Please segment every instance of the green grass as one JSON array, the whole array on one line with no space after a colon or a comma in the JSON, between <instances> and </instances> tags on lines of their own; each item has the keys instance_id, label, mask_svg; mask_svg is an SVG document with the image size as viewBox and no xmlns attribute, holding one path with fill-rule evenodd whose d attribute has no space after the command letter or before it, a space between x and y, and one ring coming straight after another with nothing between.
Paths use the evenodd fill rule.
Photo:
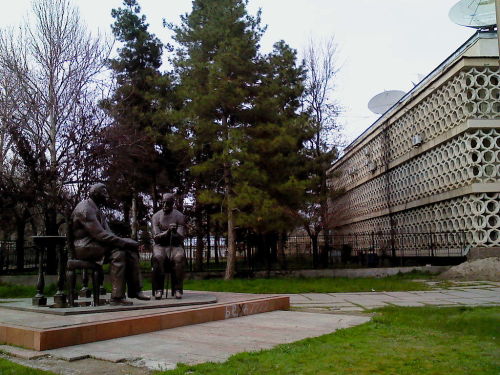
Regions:
<instances>
[{"instance_id":1,"label":"green grass","mask_svg":"<svg viewBox=\"0 0 500 375\"><path fill-rule=\"evenodd\" d=\"M429 279L431 275L420 273L410 273L408 274L400 274L383 278L278 278L256 279L237 279L226 281L220 279L198 280L186 280L184 288L190 290L266 294L319 293L352 292L387 291L402 291L431 290L430 286L420 281L416 281L412 279ZM0 298L26 298L33 297L36 293L36 286L25 286L0 283ZM52 296L56 291L56 284L51 284L44 289L45 296ZM151 290L151 280L147 277L143 282L143 290ZM106 282L105 286L109 292L112 286ZM81 287L77 284L77 290Z\"/></svg>"},{"instance_id":2,"label":"green grass","mask_svg":"<svg viewBox=\"0 0 500 375\"><path fill-rule=\"evenodd\" d=\"M176 370L156 373L172 375L253 375L293 375L297 374L312 375L373 375L449 375L498 375L500 371L500 307L484 308L412 308L390 307L378 310L372 321L363 325L348 329L340 330L335 333L280 346L273 349L250 353L243 353L232 356L227 362L221 364L209 363L193 366L180 364Z\"/></svg>"},{"instance_id":3,"label":"green grass","mask_svg":"<svg viewBox=\"0 0 500 375\"><path fill-rule=\"evenodd\" d=\"M412 275L398 275L381 278L280 278L258 279L237 279L226 281L220 279L198 280L189 280L185 281L185 289L193 290L248 293L275 293L279 294L302 293L368 292L373 290L378 291L405 291L428 290L433 289L425 283L411 280L416 277L422 278L423 275Z\"/></svg>"},{"instance_id":4,"label":"green grass","mask_svg":"<svg viewBox=\"0 0 500 375\"><path fill-rule=\"evenodd\" d=\"M2 358L0 358L0 374L3 375L55 375L54 373L41 370L37 369L34 369L20 365Z\"/></svg>"},{"instance_id":5,"label":"green grass","mask_svg":"<svg viewBox=\"0 0 500 375\"><path fill-rule=\"evenodd\" d=\"M4 283L0 283L0 298L27 298L35 296L36 292L36 287L32 286L16 285ZM50 284L44 290L44 294L49 297L55 293L57 288L55 284Z\"/></svg>"}]
</instances>

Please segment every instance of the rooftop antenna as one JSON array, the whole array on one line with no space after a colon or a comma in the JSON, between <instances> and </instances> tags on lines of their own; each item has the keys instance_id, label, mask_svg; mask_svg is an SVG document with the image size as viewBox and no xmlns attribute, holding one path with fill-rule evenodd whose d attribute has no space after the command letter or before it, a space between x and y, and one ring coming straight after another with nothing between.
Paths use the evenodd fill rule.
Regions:
<instances>
[{"instance_id":1,"label":"rooftop antenna","mask_svg":"<svg viewBox=\"0 0 500 375\"><path fill-rule=\"evenodd\" d=\"M393 106L405 95L405 91L395 90L388 91L384 91L374 96L368 103L368 107L373 113L378 114L383 114Z\"/></svg>"},{"instance_id":2,"label":"rooftop antenna","mask_svg":"<svg viewBox=\"0 0 500 375\"><path fill-rule=\"evenodd\" d=\"M500 52L500 36L498 32L498 25L500 22L500 0L461 0L452 7L449 12L449 18L455 23L459 25L474 28L480 30L494 31L496 26L499 50Z\"/></svg>"}]
</instances>

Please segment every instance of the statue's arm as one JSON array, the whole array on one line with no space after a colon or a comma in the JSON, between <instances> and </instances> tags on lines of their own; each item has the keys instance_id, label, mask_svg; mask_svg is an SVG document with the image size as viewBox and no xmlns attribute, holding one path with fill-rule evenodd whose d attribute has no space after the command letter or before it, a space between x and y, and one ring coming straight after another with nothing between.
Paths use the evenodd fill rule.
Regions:
<instances>
[{"instance_id":1,"label":"statue's arm","mask_svg":"<svg viewBox=\"0 0 500 375\"><path fill-rule=\"evenodd\" d=\"M177 233L184 238L186 234L186 219L184 215L180 213L179 218L177 221L178 226L177 229Z\"/></svg>"},{"instance_id":2,"label":"statue's arm","mask_svg":"<svg viewBox=\"0 0 500 375\"><path fill-rule=\"evenodd\" d=\"M78 215L80 223L83 226L90 237L99 242L108 246L118 248L132 248L137 247L137 242L127 238L122 238L117 236L109 230L103 227L97 218L95 210L87 208L82 212Z\"/></svg>"},{"instance_id":3,"label":"statue's arm","mask_svg":"<svg viewBox=\"0 0 500 375\"><path fill-rule=\"evenodd\" d=\"M185 235L186 228L185 227L185 218L183 214L179 213L178 213L175 218L175 223L171 223L171 229L172 241L174 241L174 243L178 242L182 243L184 239Z\"/></svg>"},{"instance_id":4,"label":"statue's arm","mask_svg":"<svg viewBox=\"0 0 500 375\"><path fill-rule=\"evenodd\" d=\"M159 244L162 240L168 236L170 232L168 228L166 231L162 231L159 224L160 220L157 216L153 216L152 223L153 238L155 242L155 243Z\"/></svg>"}]
</instances>

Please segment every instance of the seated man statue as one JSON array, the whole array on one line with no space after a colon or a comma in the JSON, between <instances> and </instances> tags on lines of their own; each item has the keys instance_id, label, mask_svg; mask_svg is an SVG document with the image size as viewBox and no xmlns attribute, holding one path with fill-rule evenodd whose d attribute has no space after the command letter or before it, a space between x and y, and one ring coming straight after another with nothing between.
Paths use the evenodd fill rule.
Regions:
<instances>
[{"instance_id":1,"label":"seated man statue","mask_svg":"<svg viewBox=\"0 0 500 375\"><path fill-rule=\"evenodd\" d=\"M108 258L110 262L110 273L112 288L110 305L132 305L133 303L125 299L125 286L128 285L128 297L143 300L151 299L142 292L141 277L139 265L138 243L130 238L121 238L112 233L100 207L105 205L109 198L106 186L100 182L90 187L89 199L83 200L77 205L72 214L72 222L74 238L74 259L97 262Z\"/></svg>"},{"instance_id":2,"label":"seated man statue","mask_svg":"<svg viewBox=\"0 0 500 375\"><path fill-rule=\"evenodd\" d=\"M154 243L152 260L153 270L152 285L155 299L161 299L163 294L166 266L171 270L172 287L172 293L178 299L182 298L183 290L184 268L186 261L185 252L183 246L183 242L185 234L185 216L180 212L174 208L174 194L167 193L162 196L162 209L154 214L152 218L152 228Z\"/></svg>"}]
</instances>

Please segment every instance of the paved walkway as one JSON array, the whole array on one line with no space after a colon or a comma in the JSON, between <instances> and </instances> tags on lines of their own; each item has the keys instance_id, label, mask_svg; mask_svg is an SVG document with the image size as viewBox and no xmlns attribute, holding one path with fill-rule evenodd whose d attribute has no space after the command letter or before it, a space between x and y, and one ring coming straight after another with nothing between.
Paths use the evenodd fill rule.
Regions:
<instances>
[{"instance_id":1,"label":"paved walkway","mask_svg":"<svg viewBox=\"0 0 500 375\"><path fill-rule=\"evenodd\" d=\"M98 342L43 352L36 352L10 347L0 346L0 351L5 351L17 356L15 360L27 365L53 371L60 374L82 375L93 374L147 374L149 369L172 369L177 362L192 364L210 361L220 362L239 352L265 349L271 348L279 344L292 342L333 332L338 329L351 327L369 321L370 315L364 312L370 309L389 305L400 306L457 306L500 305L500 282L468 282L456 284L453 288L418 292L323 293L291 294L292 311L279 311L183 327L151 333ZM110 367L110 361L117 364Z\"/></svg>"},{"instance_id":2,"label":"paved walkway","mask_svg":"<svg viewBox=\"0 0 500 375\"><path fill-rule=\"evenodd\" d=\"M351 293L322 293L290 294L292 309L315 312L359 312L388 305L399 306L423 306L427 305L442 306L456 306L465 305L469 306L488 305L500 305L500 282L490 282L473 281L469 282L454 282L454 286L447 289L440 289L429 291L399 292L381 292ZM426 282L430 285L436 282Z\"/></svg>"}]
</instances>

